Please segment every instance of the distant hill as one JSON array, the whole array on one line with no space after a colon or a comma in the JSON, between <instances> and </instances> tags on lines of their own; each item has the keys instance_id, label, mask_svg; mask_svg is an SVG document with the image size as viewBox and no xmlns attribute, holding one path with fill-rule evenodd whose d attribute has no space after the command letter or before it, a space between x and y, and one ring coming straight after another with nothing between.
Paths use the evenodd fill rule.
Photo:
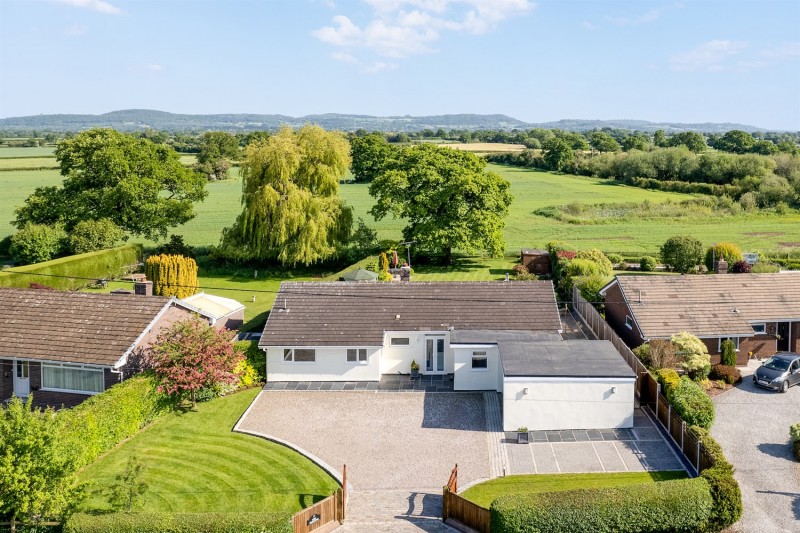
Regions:
<instances>
[{"instance_id":1,"label":"distant hill","mask_svg":"<svg viewBox=\"0 0 800 533\"><path fill-rule=\"evenodd\" d=\"M236 131L273 130L285 125L296 127L308 123L320 124L324 129L351 131L359 129L400 132L409 132L427 129L506 130L538 127L582 131L606 127L646 131L650 132L660 129L670 132L695 131L714 133L737 129L753 132L767 130L749 125L725 123L682 124L678 123L658 123L636 120L564 120L542 123L527 123L505 115L460 114L425 116L392 116L382 117L333 113L294 117L276 114L219 114L199 115L175 114L161 111L132 109L116 111L98 115L81 115L61 114L14 117L0 119L0 131L23 130L78 131L94 127L108 127L123 131L135 131L149 128L166 131L194 131L217 130Z\"/></svg>"}]
</instances>

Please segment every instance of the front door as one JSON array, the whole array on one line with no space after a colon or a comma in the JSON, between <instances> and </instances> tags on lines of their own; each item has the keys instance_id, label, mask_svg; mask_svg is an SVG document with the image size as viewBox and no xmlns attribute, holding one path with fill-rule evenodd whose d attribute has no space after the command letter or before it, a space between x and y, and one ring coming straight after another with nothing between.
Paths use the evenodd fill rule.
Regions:
<instances>
[{"instance_id":1,"label":"front door","mask_svg":"<svg viewBox=\"0 0 800 533\"><path fill-rule=\"evenodd\" d=\"M443 373L445 370L445 337L426 337L426 354L425 359L426 363L425 370L426 373Z\"/></svg>"},{"instance_id":2,"label":"front door","mask_svg":"<svg viewBox=\"0 0 800 533\"><path fill-rule=\"evenodd\" d=\"M16 360L15 364L13 384L13 391L16 396L22 398L26 398L29 394L30 390L29 377L29 362Z\"/></svg>"},{"instance_id":3,"label":"front door","mask_svg":"<svg viewBox=\"0 0 800 533\"><path fill-rule=\"evenodd\" d=\"M777 324L777 328L776 332L778 336L777 343L777 351L781 352L785 352L789 351L790 341L790 322L781 322Z\"/></svg>"}]
</instances>

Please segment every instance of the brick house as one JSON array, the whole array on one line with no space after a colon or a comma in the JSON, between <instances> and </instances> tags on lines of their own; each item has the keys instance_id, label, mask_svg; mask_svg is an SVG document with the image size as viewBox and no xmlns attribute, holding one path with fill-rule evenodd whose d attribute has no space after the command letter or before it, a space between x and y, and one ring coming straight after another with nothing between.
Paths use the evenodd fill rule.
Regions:
<instances>
[{"instance_id":1,"label":"brick house","mask_svg":"<svg viewBox=\"0 0 800 533\"><path fill-rule=\"evenodd\" d=\"M181 306L177 299L129 294L97 294L43 290L0 288L0 306L3 316L0 326L0 402L13 396L26 397L33 393L35 406L73 406L119 382L131 371L129 361L152 343L162 329L191 316L193 312Z\"/></svg>"},{"instance_id":2,"label":"brick house","mask_svg":"<svg viewBox=\"0 0 800 533\"><path fill-rule=\"evenodd\" d=\"M703 340L712 356L712 363L720 362L721 342L730 338L737 347L737 365L746 365L750 351L757 357L764 358L779 352L800 352L800 273L769 274L737 274L658 276L617 276L599 292L605 297L606 320L630 347L636 347L652 339L665 339L684 331L691 333Z\"/></svg>"}]
</instances>

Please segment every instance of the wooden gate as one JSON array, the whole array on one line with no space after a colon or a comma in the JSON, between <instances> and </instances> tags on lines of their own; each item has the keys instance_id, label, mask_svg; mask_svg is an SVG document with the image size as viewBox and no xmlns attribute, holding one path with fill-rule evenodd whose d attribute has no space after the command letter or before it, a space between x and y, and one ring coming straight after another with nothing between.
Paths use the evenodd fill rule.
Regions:
<instances>
[{"instance_id":1,"label":"wooden gate","mask_svg":"<svg viewBox=\"0 0 800 533\"><path fill-rule=\"evenodd\" d=\"M344 522L346 505L347 491L347 483L346 464L343 469L342 486L334 494L310 507L302 510L292 516L292 520L294 533L308 533L322 528L335 521L340 524Z\"/></svg>"},{"instance_id":2,"label":"wooden gate","mask_svg":"<svg viewBox=\"0 0 800 533\"><path fill-rule=\"evenodd\" d=\"M442 520L447 523L449 521L456 521L480 533L489 533L490 529L490 511L462 497L457 494L457 486L458 468L456 464L447 483L443 488L443 501Z\"/></svg>"}]
</instances>

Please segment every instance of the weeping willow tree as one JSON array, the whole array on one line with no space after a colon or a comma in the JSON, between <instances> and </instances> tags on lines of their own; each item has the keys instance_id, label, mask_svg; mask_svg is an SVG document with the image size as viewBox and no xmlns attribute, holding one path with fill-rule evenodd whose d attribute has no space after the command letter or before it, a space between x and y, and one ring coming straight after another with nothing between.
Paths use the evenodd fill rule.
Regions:
<instances>
[{"instance_id":1,"label":"weeping willow tree","mask_svg":"<svg viewBox=\"0 0 800 533\"><path fill-rule=\"evenodd\" d=\"M243 192L242 199L243 210L233 225L223 231L221 251L225 256L241 260L276 260L284 264L310 264L330 258L348 240L352 221L352 210L338 198L339 180L344 177L350 163L349 144L340 133L326 131L319 127L307 125L296 132L286 126L277 134L247 146L242 167Z\"/></svg>"}]
</instances>

